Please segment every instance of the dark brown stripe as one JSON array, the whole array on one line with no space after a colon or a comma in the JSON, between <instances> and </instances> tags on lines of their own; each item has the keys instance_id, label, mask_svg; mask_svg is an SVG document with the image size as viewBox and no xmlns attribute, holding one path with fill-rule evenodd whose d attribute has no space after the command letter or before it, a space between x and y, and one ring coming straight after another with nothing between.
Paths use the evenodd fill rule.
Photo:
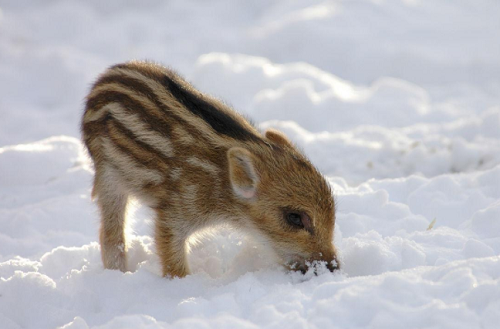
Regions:
<instances>
[{"instance_id":1,"label":"dark brown stripe","mask_svg":"<svg viewBox=\"0 0 500 329\"><path fill-rule=\"evenodd\" d=\"M260 141L261 139L252 132L245 128L238 120L244 120L231 110L222 103L218 101L210 99L195 89L188 83L177 76L173 75L171 76L165 75L161 81L162 85L192 113L201 118L218 133L222 134L234 139L244 141Z\"/></svg>"},{"instance_id":2,"label":"dark brown stripe","mask_svg":"<svg viewBox=\"0 0 500 329\"><path fill-rule=\"evenodd\" d=\"M126 127L119 121L113 118L110 122L119 132L125 136L139 148L145 150L152 156L156 157L156 160L161 162L167 165L172 158L167 156L153 147L149 144L144 142L137 138L135 134Z\"/></svg>"},{"instance_id":3,"label":"dark brown stripe","mask_svg":"<svg viewBox=\"0 0 500 329\"><path fill-rule=\"evenodd\" d=\"M106 127L105 125L106 123L111 117L110 113L106 113L101 119L93 121L83 122L82 125L82 131L85 137L90 137L97 136L104 131L105 131Z\"/></svg>"},{"instance_id":4,"label":"dark brown stripe","mask_svg":"<svg viewBox=\"0 0 500 329\"><path fill-rule=\"evenodd\" d=\"M168 136L170 130L169 126L169 122L166 118L158 117L151 113L151 111L146 110L140 102L135 100L126 94L121 92L108 90L104 90L93 97L88 99L87 104L87 108L95 110L99 109L107 104L115 102L121 104L125 110L139 115L141 119L156 131L165 136Z\"/></svg>"},{"instance_id":5,"label":"dark brown stripe","mask_svg":"<svg viewBox=\"0 0 500 329\"><path fill-rule=\"evenodd\" d=\"M140 94L144 96L154 103L156 104L156 96L152 90L146 84L139 80L131 77L125 76L120 73L115 75L107 75L99 79L96 83L93 88L115 83L125 87Z\"/></svg>"},{"instance_id":6,"label":"dark brown stripe","mask_svg":"<svg viewBox=\"0 0 500 329\"><path fill-rule=\"evenodd\" d=\"M137 140L134 135L116 120L110 120L108 123L109 136L114 143L123 153L131 156L139 163L143 166L149 169L156 169L162 173L168 168L167 159L162 157L159 152L151 148L147 145Z\"/></svg>"}]
</instances>

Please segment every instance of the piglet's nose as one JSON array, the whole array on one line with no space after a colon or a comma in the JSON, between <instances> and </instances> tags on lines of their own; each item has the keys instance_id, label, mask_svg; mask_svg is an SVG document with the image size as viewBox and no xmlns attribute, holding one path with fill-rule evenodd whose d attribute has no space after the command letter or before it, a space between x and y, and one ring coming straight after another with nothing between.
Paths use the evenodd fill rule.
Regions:
<instances>
[{"instance_id":1,"label":"piglet's nose","mask_svg":"<svg viewBox=\"0 0 500 329\"><path fill-rule=\"evenodd\" d=\"M318 257L316 259L320 262L325 264L327 269L331 272L333 272L340 269L340 263L338 262L336 253L333 251L325 251L327 252L318 253L320 254L314 256Z\"/></svg>"}]
</instances>

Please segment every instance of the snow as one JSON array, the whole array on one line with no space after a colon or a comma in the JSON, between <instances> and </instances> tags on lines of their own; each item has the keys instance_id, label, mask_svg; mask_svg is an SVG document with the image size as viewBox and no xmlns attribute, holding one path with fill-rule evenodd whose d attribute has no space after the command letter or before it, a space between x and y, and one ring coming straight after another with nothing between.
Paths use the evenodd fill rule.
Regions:
<instances>
[{"instance_id":1,"label":"snow","mask_svg":"<svg viewBox=\"0 0 500 329\"><path fill-rule=\"evenodd\" d=\"M421 1L243 1L98 1L26 0L0 3L0 328L72 328L396 328L497 328L500 318L500 52L500 4L497 0ZM333 187L338 206L334 241L341 254L341 273L289 273L276 264L271 252L243 232L222 229L203 236L200 243L193 246L189 259L193 274L183 279L162 279L152 239L151 213L139 204L133 204L129 224L129 266L133 272L103 270L97 241L99 218L91 198L92 166L80 143L79 124L85 95L96 76L109 65L134 58L155 60L173 67L203 91L217 95L254 120L262 129L273 127L284 131L318 166Z\"/></svg>"}]
</instances>

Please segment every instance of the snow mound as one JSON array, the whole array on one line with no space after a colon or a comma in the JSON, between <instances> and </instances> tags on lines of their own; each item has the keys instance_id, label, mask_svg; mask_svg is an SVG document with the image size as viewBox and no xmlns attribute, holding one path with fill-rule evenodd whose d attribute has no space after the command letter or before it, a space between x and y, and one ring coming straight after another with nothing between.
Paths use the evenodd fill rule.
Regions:
<instances>
[{"instance_id":1,"label":"snow mound","mask_svg":"<svg viewBox=\"0 0 500 329\"><path fill-rule=\"evenodd\" d=\"M0 313L5 328L91 328L120 328L125 327L148 328L204 328L309 325L321 327L375 327L393 324L400 327L437 325L444 328L465 328L478 323L492 328L500 315L498 311L500 272L500 227L496 225L500 207L500 166L480 172L444 175L431 178L412 176L396 179L370 180L356 187L349 186L341 177L330 177L338 202L335 241L340 250L343 269L340 273L307 274L289 273L278 267L266 249L238 232L222 230L193 248L189 258L193 274L183 279L168 280L160 277L160 270L150 233L148 210L136 209L129 237L130 252L129 265L135 272L124 273L102 269L99 245L95 242L97 229L97 213L88 198L92 174L78 141L68 137L55 137L41 142L0 148L0 163L17 170L0 183L2 193L0 275ZM45 161L49 161L43 173L31 178ZM15 191L16 197L7 198L9 191ZM435 223L432 229L428 229L433 218Z\"/></svg>"}]
</instances>

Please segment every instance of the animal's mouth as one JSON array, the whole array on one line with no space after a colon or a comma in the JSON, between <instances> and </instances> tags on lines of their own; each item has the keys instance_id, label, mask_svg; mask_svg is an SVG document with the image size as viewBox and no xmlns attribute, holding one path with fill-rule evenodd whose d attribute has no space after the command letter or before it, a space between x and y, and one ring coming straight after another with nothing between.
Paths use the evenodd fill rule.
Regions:
<instances>
[{"instance_id":1,"label":"animal's mouth","mask_svg":"<svg viewBox=\"0 0 500 329\"><path fill-rule=\"evenodd\" d=\"M288 270L293 271L299 271L303 274L305 274L309 271L313 271L316 276L325 272L334 272L340 269L339 263L334 259L330 261L322 260L309 260L302 258L298 255L294 255L288 260L285 266Z\"/></svg>"}]
</instances>

